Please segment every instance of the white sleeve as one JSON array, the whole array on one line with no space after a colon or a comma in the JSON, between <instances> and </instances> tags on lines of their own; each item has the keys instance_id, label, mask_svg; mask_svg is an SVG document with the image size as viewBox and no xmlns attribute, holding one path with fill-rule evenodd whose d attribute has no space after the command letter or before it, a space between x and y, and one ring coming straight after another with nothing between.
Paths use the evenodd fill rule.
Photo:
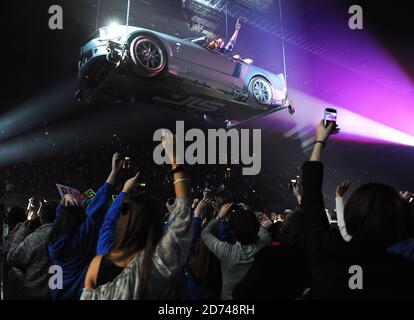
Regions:
<instances>
[{"instance_id":1,"label":"white sleeve","mask_svg":"<svg viewBox=\"0 0 414 320\"><path fill-rule=\"evenodd\" d=\"M348 242L353 238L347 232L344 217L344 202L343 197L335 197L336 205L337 222L342 238L347 242Z\"/></svg>"}]
</instances>

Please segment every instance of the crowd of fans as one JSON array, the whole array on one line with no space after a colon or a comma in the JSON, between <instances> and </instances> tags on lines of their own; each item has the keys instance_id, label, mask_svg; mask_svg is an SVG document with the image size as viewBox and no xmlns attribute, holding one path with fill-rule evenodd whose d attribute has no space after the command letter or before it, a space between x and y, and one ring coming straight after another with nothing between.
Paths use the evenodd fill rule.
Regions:
<instances>
[{"instance_id":1,"label":"crowd of fans","mask_svg":"<svg viewBox=\"0 0 414 320\"><path fill-rule=\"evenodd\" d=\"M55 183L77 188L81 192L85 192L89 189L96 191L107 173L107 164L110 160L110 155L118 151L123 157L128 156L131 160L131 167L122 171L114 188L118 193L122 188L121 181L135 170L140 170L142 174L140 182L145 184L145 190L159 194L161 198L167 198L172 195L170 185L171 176L167 168L156 165L153 160L151 146L147 145L138 151L132 137L123 132L112 135L108 135L99 142L93 142L87 139L78 137L72 141L56 142L50 134L49 141L44 143L52 150L59 147L59 151L49 152L39 155L35 147L26 151L19 161L9 164L3 165L0 174L0 188L8 198L34 196L41 197L51 200L57 200L59 196ZM191 188L194 193L200 193L206 186L215 190L215 192L221 191L231 195L230 197L242 201L246 201L255 206L258 211L282 211L286 205L290 206L294 205L294 201L289 197L290 192L286 187L291 178L298 174L296 167L290 163L286 164L278 163L275 167L274 160L263 154L262 161L265 173L257 176L243 176L239 165L222 166L208 165L187 167L187 171L191 177ZM14 200L12 205L19 205ZM267 187L272 184L272 188Z\"/></svg>"},{"instance_id":2,"label":"crowd of fans","mask_svg":"<svg viewBox=\"0 0 414 320\"><path fill-rule=\"evenodd\" d=\"M67 194L56 204L33 197L27 209L13 208L7 215L8 235L1 249L5 299L76 299L89 300L112 299L178 299L182 300L283 299L357 299L414 298L412 291L414 284L414 212L412 207L413 195L409 192L398 192L391 187L380 183L371 183L359 186L345 202L344 196L353 182L348 179L336 188L336 208L333 213L326 210L322 190L324 169L321 156L330 135L338 132L332 123L326 128L322 122L318 127L311 159L303 164L300 183L292 183L290 193L297 206L280 212L265 211L260 198L250 202L249 195L229 191L232 185L224 187L213 178L201 188L192 188L191 184L200 185L190 168L176 163L174 153L167 153L172 166L153 172L145 172L145 165L139 171L127 170L124 157L117 153L113 154L110 174L90 202L73 194ZM160 184L160 192L146 192L139 189L142 178ZM173 150L174 137L166 135L162 141L166 150ZM117 183L121 183L122 190L112 202L112 196L116 191ZM108 154L96 161L109 163ZM169 185L170 192L161 191L164 185Z\"/></svg>"}]
</instances>

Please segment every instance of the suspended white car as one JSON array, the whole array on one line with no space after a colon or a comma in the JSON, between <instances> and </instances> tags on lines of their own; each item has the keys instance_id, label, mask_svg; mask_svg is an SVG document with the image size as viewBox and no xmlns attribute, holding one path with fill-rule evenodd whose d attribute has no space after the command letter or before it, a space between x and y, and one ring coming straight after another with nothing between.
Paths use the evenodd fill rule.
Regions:
<instances>
[{"instance_id":1,"label":"suspended white car","mask_svg":"<svg viewBox=\"0 0 414 320\"><path fill-rule=\"evenodd\" d=\"M194 113L219 122L231 120L238 122L260 117L287 108L291 114L295 111L288 99L285 78L282 73L276 74L255 66L247 59L242 59L238 56L233 57L204 48L207 38L181 39L148 29L120 25L101 28L95 32L81 49L79 64L79 88L77 92L78 99L90 102L96 98L105 97L118 101L132 100L150 102Z\"/></svg>"}]
</instances>

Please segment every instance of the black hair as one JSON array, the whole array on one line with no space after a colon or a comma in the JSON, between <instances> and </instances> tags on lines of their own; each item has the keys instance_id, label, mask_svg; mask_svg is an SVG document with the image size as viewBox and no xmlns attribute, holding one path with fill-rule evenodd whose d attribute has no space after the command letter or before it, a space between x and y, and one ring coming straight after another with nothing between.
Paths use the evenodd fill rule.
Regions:
<instances>
[{"instance_id":1,"label":"black hair","mask_svg":"<svg viewBox=\"0 0 414 320\"><path fill-rule=\"evenodd\" d=\"M353 236L353 240L370 241L377 243L379 245L387 246L394 243L405 240L412 236L413 226L412 215L397 191L391 187L380 183L369 183L358 188L350 197L345 206L344 218L348 233Z\"/></svg>"},{"instance_id":2,"label":"black hair","mask_svg":"<svg viewBox=\"0 0 414 320\"><path fill-rule=\"evenodd\" d=\"M196 285L200 288L202 288L213 294L215 291L218 296L221 290L222 282L222 277L220 260L210 251L203 241L199 241L196 248L193 256L189 262L189 270ZM208 206L207 208L205 217L206 221L205 225L207 225L211 220L215 218L215 212L213 206Z\"/></svg>"},{"instance_id":3,"label":"black hair","mask_svg":"<svg viewBox=\"0 0 414 320\"><path fill-rule=\"evenodd\" d=\"M279 221L275 223L274 223L270 226L268 230L271 236L272 241L278 242L282 242L282 240L280 234L280 230L282 226L283 222Z\"/></svg>"},{"instance_id":4,"label":"black hair","mask_svg":"<svg viewBox=\"0 0 414 320\"><path fill-rule=\"evenodd\" d=\"M260 224L254 212L249 209L245 209L241 206L235 205L237 206L232 206L229 219L229 226L233 236L235 240L239 242L243 245L247 245L255 243L259 239L258 234L260 228Z\"/></svg>"},{"instance_id":5,"label":"black hair","mask_svg":"<svg viewBox=\"0 0 414 320\"><path fill-rule=\"evenodd\" d=\"M24 209L20 207L13 207L8 213L7 218L7 222L9 230L9 232L13 230L17 224L25 221L26 219L26 214Z\"/></svg>"},{"instance_id":6,"label":"black hair","mask_svg":"<svg viewBox=\"0 0 414 320\"><path fill-rule=\"evenodd\" d=\"M56 203L44 203L41 208L39 212L39 216L43 224L44 223L52 223L55 221L56 217Z\"/></svg>"},{"instance_id":7,"label":"black hair","mask_svg":"<svg viewBox=\"0 0 414 320\"><path fill-rule=\"evenodd\" d=\"M304 247L305 243L305 234L304 230L305 222L305 216L302 210L298 208L295 212L287 214L285 219L281 225L279 231L279 237L280 241L289 245L296 246Z\"/></svg>"},{"instance_id":8,"label":"black hair","mask_svg":"<svg viewBox=\"0 0 414 320\"><path fill-rule=\"evenodd\" d=\"M54 223L47 242L49 244L55 241L59 237L64 234L68 235L72 235L75 230L79 227L86 217L85 213L85 209L82 207L75 207L71 206L69 207L63 207L60 213L56 219Z\"/></svg>"},{"instance_id":9,"label":"black hair","mask_svg":"<svg viewBox=\"0 0 414 320\"><path fill-rule=\"evenodd\" d=\"M135 254L143 250L143 260L140 270L139 283L139 295L140 299L145 299L147 293L151 262L155 249L163 234L163 218L153 199L146 192L135 192L127 195L122 203L121 214L118 220L114 242L111 251L117 253L116 258L110 256L111 260L118 261L132 257Z\"/></svg>"}]
</instances>

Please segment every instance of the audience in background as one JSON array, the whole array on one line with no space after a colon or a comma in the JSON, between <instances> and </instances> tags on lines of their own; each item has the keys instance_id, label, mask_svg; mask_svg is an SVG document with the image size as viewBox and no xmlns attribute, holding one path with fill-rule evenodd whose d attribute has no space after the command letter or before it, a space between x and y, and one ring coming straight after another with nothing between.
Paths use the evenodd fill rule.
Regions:
<instances>
[{"instance_id":1,"label":"audience in background","mask_svg":"<svg viewBox=\"0 0 414 320\"><path fill-rule=\"evenodd\" d=\"M88 205L77 196L66 194L56 209L39 198L32 197L26 213L23 209L13 208L7 216L8 236L2 248L3 271L9 275L5 290L7 299L181 299L185 300L242 299L362 299L413 298L414 276L414 229L413 194L409 192L398 192L391 187L380 183L371 183L360 186L345 202L344 196L351 185L351 180L344 181L336 190L336 209L330 213L326 209L322 192L323 176L322 151L330 136L339 130L331 123L327 128L321 123L318 127L314 146L310 160L304 164L302 177L290 186L295 202L288 197L289 188L282 192L273 191L277 203L284 202L277 210L267 205L274 199L266 199L265 192L246 193L252 188L250 182L229 179L225 186L215 173L205 171L201 174L192 174L194 169L178 165L174 152L167 152L172 168L159 167L155 170L142 170L134 175L118 153L113 155L111 174ZM62 165L95 180L104 173L101 166L97 175L76 161L62 160ZM50 265L60 266L63 273L62 288L48 287ZM158 192L144 192L139 189L143 175L147 180ZM165 135L162 142L166 150L174 150L174 136ZM118 176L125 182L120 192L109 207L112 195L118 193L115 181ZM143 151L142 162L150 160L152 155ZM258 204L256 212L244 203ZM62 177L71 184L70 176L62 172ZM195 199L191 207L191 198L201 195L201 201ZM94 159L98 163L108 157L104 152L101 159ZM51 166L52 176L60 170ZM45 173L45 180L51 181L49 173ZM167 199L167 215L163 202ZM176 193L171 196L172 184ZM191 177L193 188L188 185Z\"/></svg>"},{"instance_id":2,"label":"audience in background","mask_svg":"<svg viewBox=\"0 0 414 320\"><path fill-rule=\"evenodd\" d=\"M4 299L9 299L8 288L8 275L10 268L7 262L7 255L9 251L11 243L14 237L18 230L26 219L26 214L24 210L20 207L12 207L6 216L6 223L4 226L3 234L4 238L0 248L1 266L1 273L3 285L3 295Z\"/></svg>"}]
</instances>

